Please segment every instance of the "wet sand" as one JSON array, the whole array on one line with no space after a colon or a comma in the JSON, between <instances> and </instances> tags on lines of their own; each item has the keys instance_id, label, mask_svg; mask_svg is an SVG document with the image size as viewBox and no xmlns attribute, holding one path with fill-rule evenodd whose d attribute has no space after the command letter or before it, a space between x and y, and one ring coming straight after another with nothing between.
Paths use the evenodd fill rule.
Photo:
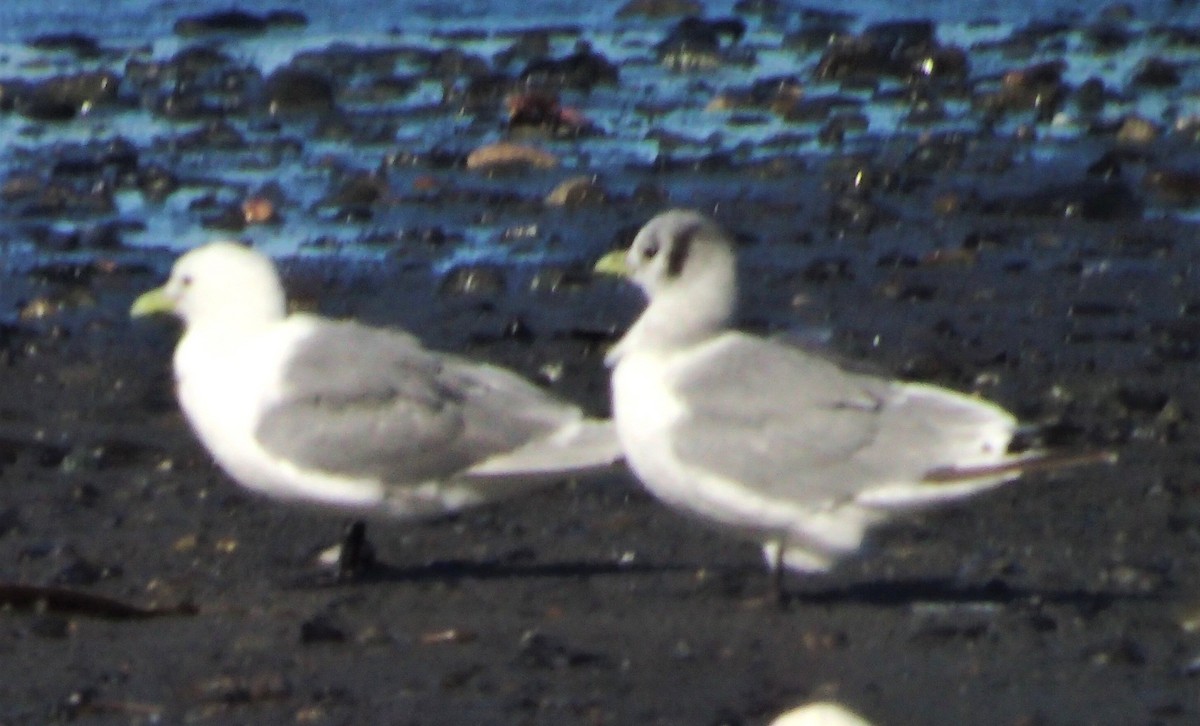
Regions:
<instances>
[{"instance_id":1,"label":"wet sand","mask_svg":"<svg viewBox=\"0 0 1200 726\"><path fill-rule=\"evenodd\" d=\"M35 607L14 607L4 616L0 720L6 723L531 723L762 724L790 705L817 697L834 697L885 724L1189 723L1197 717L1200 598L1196 353L1195 250L1190 227L1164 222L1100 223L1003 217L1009 244L918 255L912 263L889 263L892 245L930 229L903 223L853 238L826 240L819 222L807 228L817 241L796 244L798 223L747 201L722 209L728 225L745 237L746 326L775 331L798 321L830 334L829 348L882 370L978 392L1047 427L1048 444L1068 448L1111 447L1122 455L1119 464L1026 479L955 509L898 523L878 533L873 551L825 576L792 581L795 599L782 611L770 601L757 550L699 528L656 505L624 474L564 485L533 496L430 523L373 523L370 533L382 564L360 582L336 584L315 575L310 557L336 540L343 521L336 513L306 512L245 494L219 472L189 434L172 398L168 358L178 329L171 323L126 320L133 295L162 278L171 255L125 251L91 264L9 271L3 282L4 310L30 310L31 300L75 300L50 314L6 323L0 381L0 555L7 582L64 588L168 612L149 618L51 597ZM284 263L289 290L327 313L408 326L432 345L511 365L600 414L607 409L603 346L639 309L634 292L612 281L584 279L555 292L529 291L529 280L515 274L500 293L451 294L438 277L397 264L309 262ZM608 230L655 210L631 207L596 214ZM814 259L845 257L840 274L816 275ZM758 230L745 219L776 220Z\"/></svg>"},{"instance_id":2,"label":"wet sand","mask_svg":"<svg viewBox=\"0 0 1200 726\"><path fill-rule=\"evenodd\" d=\"M836 698L880 724L1190 724L1200 721L1200 393L1200 317L1196 119L1143 118L1125 105L1142 96L1187 105L1189 63L1142 65L1127 89L1084 83L1030 57L1067 47L1101 55L1163 37L1183 56L1200 45L1183 29L1131 29L1117 7L1085 30L1040 23L968 52L932 40L921 22L859 36L836 52L803 44L847 33L846 17L814 14L810 32L774 39L803 58L801 81L775 78L747 88L707 79L713 68L753 68L735 23L688 27L681 50L666 19L659 44L639 36L615 86L603 52L554 56L539 30L504 36L513 49L505 64L437 49L333 47L295 62L283 80L198 44L165 61L68 37L45 41L108 69L36 84L0 82L0 119L22 129L0 195L0 588L0 723L641 724L760 726L801 701ZM1116 450L1119 464L1030 477L947 511L906 519L877 532L871 551L824 576L792 579L788 606L774 605L757 548L705 530L659 506L620 472L429 523L371 522L378 565L354 582L335 582L313 567L314 555L338 540L344 516L283 506L245 493L219 471L188 431L174 401L169 363L178 325L127 319L133 296L162 280L176 252L144 246L182 222L188 236L249 237L273 251L296 228L307 257L282 259L288 289L301 308L408 328L432 346L508 365L601 416L608 408L603 352L642 306L632 287L589 276L590 262L672 204L712 212L740 241L744 303L738 324L756 332L798 336L868 369L979 393L1038 426L1038 441L1062 451ZM499 170L470 162L470 151L499 137L550 150L562 166L538 169L545 156ZM152 138L59 142L57 131L148 116ZM396 64L422 67L420 83L448 81L440 101L395 106L419 81L397 75ZM702 69L671 80L677 98L642 98L672 63ZM895 129L864 127L879 105L911 111ZM707 106L717 135L672 130ZM405 128L424 122L450 136L395 141ZM549 201L560 181L593 172L599 176ZM530 84L544 88L513 112L505 99ZM760 127L783 130L748 146L737 134ZM546 30L556 41L586 39L585 30ZM485 238L491 257L454 256ZM649 162L613 148L658 147ZM913 55L879 55L881 38ZM943 124L945 111L968 117L964 127ZM277 118L269 103L295 104Z\"/></svg>"}]
</instances>

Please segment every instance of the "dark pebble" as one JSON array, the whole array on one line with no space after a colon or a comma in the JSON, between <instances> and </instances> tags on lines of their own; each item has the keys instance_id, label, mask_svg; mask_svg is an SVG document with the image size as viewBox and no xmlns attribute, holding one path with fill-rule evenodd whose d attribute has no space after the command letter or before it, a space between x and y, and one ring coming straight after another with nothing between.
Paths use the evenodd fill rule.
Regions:
<instances>
[{"instance_id":1,"label":"dark pebble","mask_svg":"<svg viewBox=\"0 0 1200 726\"><path fill-rule=\"evenodd\" d=\"M598 85L617 85L619 73L617 66L601 54L593 51L588 43L580 42L574 52L560 59L544 58L536 59L527 64L520 74L521 81L529 85L546 86L556 88L570 88L586 90Z\"/></svg>"},{"instance_id":2,"label":"dark pebble","mask_svg":"<svg viewBox=\"0 0 1200 726\"><path fill-rule=\"evenodd\" d=\"M1179 65L1160 58L1152 57L1142 61L1135 72L1132 82L1137 85L1153 88L1171 88L1179 85L1181 80Z\"/></svg>"},{"instance_id":3,"label":"dark pebble","mask_svg":"<svg viewBox=\"0 0 1200 726\"><path fill-rule=\"evenodd\" d=\"M1073 95L1073 100L1080 113L1090 116L1099 114L1109 99L1109 94L1102 80L1096 77L1090 77L1081 84L1075 91Z\"/></svg>"},{"instance_id":4,"label":"dark pebble","mask_svg":"<svg viewBox=\"0 0 1200 726\"><path fill-rule=\"evenodd\" d=\"M300 643L307 645L322 643L338 643L343 642L347 639L345 631L333 621L328 614L318 614L302 623L300 629Z\"/></svg>"},{"instance_id":5,"label":"dark pebble","mask_svg":"<svg viewBox=\"0 0 1200 726\"><path fill-rule=\"evenodd\" d=\"M440 288L441 294L454 295L495 295L503 293L506 287L506 279L502 268L492 265L464 265L455 268L448 272L442 282Z\"/></svg>"},{"instance_id":6,"label":"dark pebble","mask_svg":"<svg viewBox=\"0 0 1200 726\"><path fill-rule=\"evenodd\" d=\"M1084 30L1084 38L1092 44L1097 53L1104 54L1112 54L1124 50L1133 39L1133 35L1123 24L1114 22L1101 22Z\"/></svg>"},{"instance_id":7,"label":"dark pebble","mask_svg":"<svg viewBox=\"0 0 1200 726\"><path fill-rule=\"evenodd\" d=\"M320 200L319 205L343 208L368 208L388 193L388 186L386 178L373 173L365 173L356 174L338 183L337 187Z\"/></svg>"},{"instance_id":8,"label":"dark pebble","mask_svg":"<svg viewBox=\"0 0 1200 726\"><path fill-rule=\"evenodd\" d=\"M1089 179L1080 183L1063 185L1055 185L1029 194L998 198L983 203L980 210L987 214L1023 215L1076 218L1091 220L1139 219L1142 215L1143 205L1141 201L1124 182L1117 180L1097 180Z\"/></svg>"},{"instance_id":9,"label":"dark pebble","mask_svg":"<svg viewBox=\"0 0 1200 726\"><path fill-rule=\"evenodd\" d=\"M14 91L13 110L28 118L43 121L69 121L89 107L116 99L119 76L106 70L54 77L26 86L23 90L5 89Z\"/></svg>"},{"instance_id":10,"label":"dark pebble","mask_svg":"<svg viewBox=\"0 0 1200 726\"><path fill-rule=\"evenodd\" d=\"M165 200L181 186L177 177L170 169L153 163L139 170L136 179L136 186L146 200L151 202L158 203Z\"/></svg>"},{"instance_id":11,"label":"dark pebble","mask_svg":"<svg viewBox=\"0 0 1200 726\"><path fill-rule=\"evenodd\" d=\"M191 35L233 33L242 34L261 34L267 30L268 22L264 17L237 10L229 10L181 18L174 24L174 32L178 35L187 36Z\"/></svg>"},{"instance_id":12,"label":"dark pebble","mask_svg":"<svg viewBox=\"0 0 1200 726\"><path fill-rule=\"evenodd\" d=\"M99 41L94 36L75 32L67 32L63 33L53 33L38 35L26 41L30 47L40 50L69 52L82 59L89 59L99 57L101 48Z\"/></svg>"},{"instance_id":13,"label":"dark pebble","mask_svg":"<svg viewBox=\"0 0 1200 726\"><path fill-rule=\"evenodd\" d=\"M521 635L516 663L523 667L542 670L571 668L605 663L607 659L601 655L572 648L560 638L535 631L528 631Z\"/></svg>"},{"instance_id":14,"label":"dark pebble","mask_svg":"<svg viewBox=\"0 0 1200 726\"><path fill-rule=\"evenodd\" d=\"M1117 392L1118 401L1128 410L1137 413L1154 415L1163 410L1170 401L1170 394L1166 391L1154 389L1142 386L1135 386L1126 384L1121 386Z\"/></svg>"},{"instance_id":15,"label":"dark pebble","mask_svg":"<svg viewBox=\"0 0 1200 726\"><path fill-rule=\"evenodd\" d=\"M860 36L845 36L834 38L818 62L813 74L815 79L821 81L834 81L865 77L869 78L881 76L909 79L917 77L928 77L937 64L924 62L935 56L940 49L935 39L933 22L925 20L887 22L871 25ZM963 58L962 63L946 61L945 66L957 77L965 75L967 69Z\"/></svg>"},{"instance_id":16,"label":"dark pebble","mask_svg":"<svg viewBox=\"0 0 1200 726\"><path fill-rule=\"evenodd\" d=\"M1191 206L1200 202L1200 172L1191 170L1171 169L1156 169L1147 172L1143 179L1143 186L1167 203L1182 206Z\"/></svg>"},{"instance_id":17,"label":"dark pebble","mask_svg":"<svg viewBox=\"0 0 1200 726\"><path fill-rule=\"evenodd\" d=\"M736 43L744 36L746 29L744 21L734 18L705 19L693 16L681 19L655 47L659 62L676 70L685 70L717 66L723 62L723 39L730 43Z\"/></svg>"},{"instance_id":18,"label":"dark pebble","mask_svg":"<svg viewBox=\"0 0 1200 726\"><path fill-rule=\"evenodd\" d=\"M281 115L323 113L333 109L335 101L335 87L331 79L322 73L301 68L285 67L274 71L266 80L265 94L268 112L273 115Z\"/></svg>"}]
</instances>

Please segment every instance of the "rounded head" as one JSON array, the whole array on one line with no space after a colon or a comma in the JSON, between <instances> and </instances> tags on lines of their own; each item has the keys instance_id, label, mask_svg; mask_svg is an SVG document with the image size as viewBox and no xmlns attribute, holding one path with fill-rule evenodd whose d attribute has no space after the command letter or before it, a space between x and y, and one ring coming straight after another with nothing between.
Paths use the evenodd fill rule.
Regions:
<instances>
[{"instance_id":1,"label":"rounded head","mask_svg":"<svg viewBox=\"0 0 1200 726\"><path fill-rule=\"evenodd\" d=\"M807 704L787 712L781 715L771 722L770 726L872 726L869 722L858 714L835 702L829 701L821 701Z\"/></svg>"},{"instance_id":2,"label":"rounded head","mask_svg":"<svg viewBox=\"0 0 1200 726\"><path fill-rule=\"evenodd\" d=\"M707 285L732 283L735 261L731 242L724 232L708 217L690 210L670 210L654 217L641 228L626 254L625 263L628 276L652 298L662 291L677 287L686 286L705 280Z\"/></svg>"},{"instance_id":3,"label":"rounded head","mask_svg":"<svg viewBox=\"0 0 1200 726\"><path fill-rule=\"evenodd\" d=\"M627 276L641 288L649 299L649 305L622 343L610 353L610 363L619 357L622 351L649 345L687 344L717 333L728 324L736 304L736 267L732 242L717 224L702 214L686 210L672 210L657 215L641 228L627 252L613 252L603 257L594 267L597 272Z\"/></svg>"},{"instance_id":4,"label":"rounded head","mask_svg":"<svg viewBox=\"0 0 1200 726\"><path fill-rule=\"evenodd\" d=\"M131 309L131 315L136 316L168 311L178 316L189 326L213 322L226 325L243 325L275 321L283 318L286 313L286 299L274 265L268 257L239 243L223 241L207 244L189 251L176 261L165 284L140 296Z\"/></svg>"}]
</instances>

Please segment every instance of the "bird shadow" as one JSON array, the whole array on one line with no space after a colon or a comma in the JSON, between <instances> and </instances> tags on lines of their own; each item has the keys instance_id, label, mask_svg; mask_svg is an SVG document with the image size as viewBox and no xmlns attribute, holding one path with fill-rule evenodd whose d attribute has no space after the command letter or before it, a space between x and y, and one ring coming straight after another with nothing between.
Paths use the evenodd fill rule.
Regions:
<instances>
[{"instance_id":1,"label":"bird shadow","mask_svg":"<svg viewBox=\"0 0 1200 726\"><path fill-rule=\"evenodd\" d=\"M1015 586L997 579L971 585L952 578L918 578L914 579L864 582L825 587L788 588L774 597L784 610L809 606L862 605L884 608L906 608L918 605L964 606L977 605L1008 606L1036 606L1055 605L1071 607L1086 615L1097 614L1120 602L1159 600L1169 584L1150 591L1093 590L1082 588L1050 588ZM305 573L290 580L284 586L290 589L316 589L394 583L453 583L463 579L494 580L550 578L575 579L616 576L654 576L697 572L696 565L672 563L633 563L575 560L539 563L449 559L412 566L403 566L377 562L351 574L328 571ZM751 587L745 581L757 576L770 577L756 568L732 568L723 575L741 581L743 585L730 587L725 595L743 598ZM764 582L764 591L769 590L768 582Z\"/></svg>"},{"instance_id":2,"label":"bird shadow","mask_svg":"<svg viewBox=\"0 0 1200 726\"><path fill-rule=\"evenodd\" d=\"M1075 607L1086 613L1098 613L1121 601L1148 601L1161 599L1166 585L1147 591L1093 590L1082 588L1049 588L1014 586L997 579L977 584L967 584L951 578L918 578L909 580L855 583L821 589L789 589L781 595L783 605L816 605L857 604L884 607L905 607L922 604L968 605L1061 605Z\"/></svg>"},{"instance_id":3,"label":"bird shadow","mask_svg":"<svg viewBox=\"0 0 1200 726\"><path fill-rule=\"evenodd\" d=\"M351 521L345 529L337 568L310 571L291 579L285 586L292 589L311 589L363 584L453 582L464 579L499 580L518 578L557 578L584 579L601 576L656 575L690 573L701 590L741 598L749 588L747 581L760 574L764 579L765 589L783 610L793 605L828 606L838 604L856 604L883 607L910 607L916 605L1067 605L1087 614L1099 613L1119 601L1160 600L1173 584L1167 578L1151 590L1092 590L1081 588L1050 588L1015 586L998 579L969 584L958 578L922 578L860 582L822 587L821 577L803 580L803 587L789 588L787 581L752 567L709 567L707 577L696 579L697 568L694 564L577 560L537 563L529 553L501 560L437 560L414 566L398 566L378 560L375 549L366 536L366 524L360 520Z\"/></svg>"},{"instance_id":4,"label":"bird shadow","mask_svg":"<svg viewBox=\"0 0 1200 726\"><path fill-rule=\"evenodd\" d=\"M331 570L303 574L291 579L285 586L296 589L314 589L352 585L366 585L386 583L413 583L452 582L465 579L484 580L497 580L519 578L565 578L570 579L620 575L646 575L688 571L694 569L683 565L585 561L566 561L539 563L459 560L437 560L421 565L402 566L381 562L376 562L353 572Z\"/></svg>"}]
</instances>

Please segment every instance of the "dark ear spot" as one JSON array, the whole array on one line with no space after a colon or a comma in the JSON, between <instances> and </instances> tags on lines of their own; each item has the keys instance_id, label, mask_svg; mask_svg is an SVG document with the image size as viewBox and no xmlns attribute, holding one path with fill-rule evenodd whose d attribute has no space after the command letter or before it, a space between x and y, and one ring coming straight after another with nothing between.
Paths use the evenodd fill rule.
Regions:
<instances>
[{"instance_id":1,"label":"dark ear spot","mask_svg":"<svg viewBox=\"0 0 1200 726\"><path fill-rule=\"evenodd\" d=\"M669 252L666 269L667 276L673 278L677 277L681 274L689 256L694 239L701 230L701 225L693 224L684 228L675 236Z\"/></svg>"}]
</instances>

